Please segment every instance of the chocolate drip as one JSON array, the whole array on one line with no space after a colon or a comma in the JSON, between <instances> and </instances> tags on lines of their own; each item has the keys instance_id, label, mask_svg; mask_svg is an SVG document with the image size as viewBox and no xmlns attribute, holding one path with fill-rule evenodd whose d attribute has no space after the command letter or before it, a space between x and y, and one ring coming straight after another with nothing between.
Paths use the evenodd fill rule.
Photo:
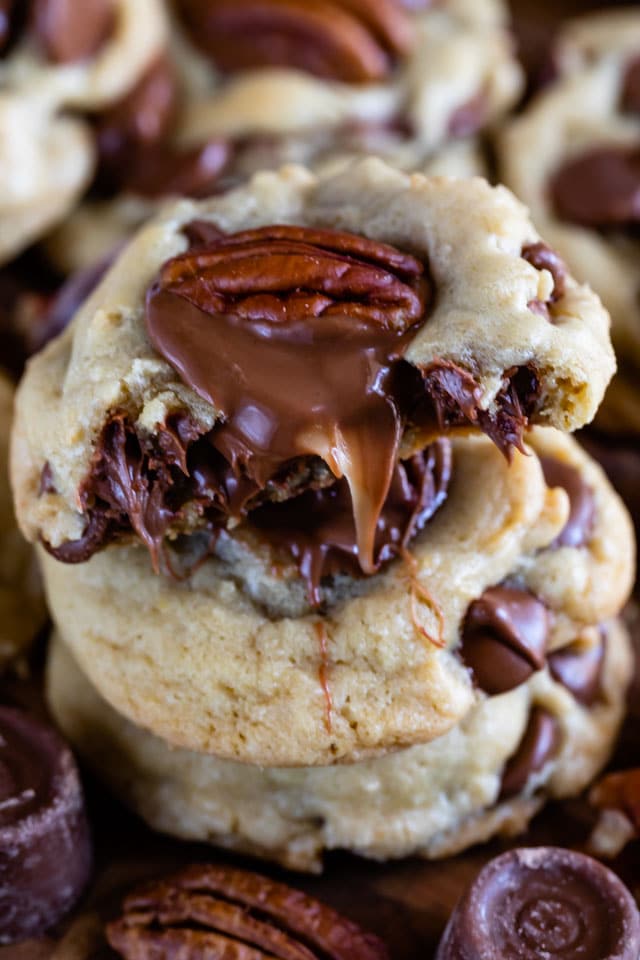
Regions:
<instances>
[{"instance_id":1,"label":"chocolate drip","mask_svg":"<svg viewBox=\"0 0 640 960\"><path fill-rule=\"evenodd\" d=\"M640 149L636 147L620 147L613 146L593 149L566 162L552 177L549 187L555 209L560 218L586 227L597 228L630 228L636 225L640 216Z\"/></svg>"},{"instance_id":2,"label":"chocolate drip","mask_svg":"<svg viewBox=\"0 0 640 960\"><path fill-rule=\"evenodd\" d=\"M465 665L471 669L475 683L488 694L495 695L511 690L527 680L535 672L544 667L549 625L549 614L544 604L527 591L503 585L490 588L469 607L465 619L460 653Z\"/></svg>"},{"instance_id":3,"label":"chocolate drip","mask_svg":"<svg viewBox=\"0 0 640 960\"><path fill-rule=\"evenodd\" d=\"M91 858L89 835L78 773L70 751L52 728L21 711L0 706L0 943L10 943L40 934L63 917L80 895L89 877Z\"/></svg>"},{"instance_id":4,"label":"chocolate drip","mask_svg":"<svg viewBox=\"0 0 640 960\"><path fill-rule=\"evenodd\" d=\"M636 960L640 947L640 916L632 896L615 874L593 859L573 851L550 847L512 850L488 863L456 906L437 952L436 960L561 960Z\"/></svg>"},{"instance_id":5,"label":"chocolate drip","mask_svg":"<svg viewBox=\"0 0 640 960\"><path fill-rule=\"evenodd\" d=\"M548 659L549 668L553 678L567 688L576 699L585 706L590 707L596 702L601 692L601 685L606 649L606 632L601 628L599 642L587 648L580 644L573 644L550 655Z\"/></svg>"},{"instance_id":6,"label":"chocolate drip","mask_svg":"<svg viewBox=\"0 0 640 960\"><path fill-rule=\"evenodd\" d=\"M570 504L569 517L565 526L554 542L553 546L565 546L577 548L585 545L589 542L593 529L596 513L596 508L593 490L586 483L579 468L571 464L552 457L540 457L546 483L550 487L561 487L568 493Z\"/></svg>"},{"instance_id":7,"label":"chocolate drip","mask_svg":"<svg viewBox=\"0 0 640 960\"><path fill-rule=\"evenodd\" d=\"M322 602L320 586L324 576L342 572L359 575L358 549L351 496L346 481L341 480L327 488L307 491L299 496L281 503L270 503L251 513L250 522L267 535L269 542L286 549L296 561L307 583L310 601L317 606ZM451 472L451 449L447 440L439 440L420 454L398 464L394 471L389 493L381 511L376 528L373 558L375 572L400 553L426 524L446 498Z\"/></svg>"},{"instance_id":8,"label":"chocolate drip","mask_svg":"<svg viewBox=\"0 0 640 960\"><path fill-rule=\"evenodd\" d=\"M524 790L533 774L539 772L556 754L560 745L560 733L557 721L553 715L543 708L535 707L532 711L526 731L516 752L507 763L503 776L500 795L500 799L504 800L519 794Z\"/></svg>"}]
</instances>

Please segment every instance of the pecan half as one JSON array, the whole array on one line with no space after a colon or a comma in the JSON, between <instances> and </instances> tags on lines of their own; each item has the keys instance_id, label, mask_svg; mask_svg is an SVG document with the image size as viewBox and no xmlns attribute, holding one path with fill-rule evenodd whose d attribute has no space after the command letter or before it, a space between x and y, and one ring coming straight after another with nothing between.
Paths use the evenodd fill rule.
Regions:
<instances>
[{"instance_id":1,"label":"pecan half","mask_svg":"<svg viewBox=\"0 0 640 960\"><path fill-rule=\"evenodd\" d=\"M185 869L171 878L148 885L126 897L122 916L107 926L107 937L111 946L127 960L177 960L216 960L365 960L384 960L389 956L382 942L320 902L294 889L261 876L229 867L197 865Z\"/></svg>"},{"instance_id":2,"label":"pecan half","mask_svg":"<svg viewBox=\"0 0 640 960\"><path fill-rule=\"evenodd\" d=\"M382 79L389 73L396 58L410 50L413 37L407 4L393 0L205 0L179 0L179 7L194 42L225 72L264 66L286 66L298 68L317 75L347 82L362 82Z\"/></svg>"}]
</instances>

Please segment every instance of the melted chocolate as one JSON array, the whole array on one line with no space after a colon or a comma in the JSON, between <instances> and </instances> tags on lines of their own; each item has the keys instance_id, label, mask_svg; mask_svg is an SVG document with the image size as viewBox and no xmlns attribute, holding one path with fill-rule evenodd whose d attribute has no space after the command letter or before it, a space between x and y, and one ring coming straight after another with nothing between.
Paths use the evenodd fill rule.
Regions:
<instances>
[{"instance_id":1,"label":"melted chocolate","mask_svg":"<svg viewBox=\"0 0 640 960\"><path fill-rule=\"evenodd\" d=\"M600 695L606 648L606 633L601 629L599 642L587 648L580 644L573 644L557 651L548 657L549 668L553 678L567 688L577 701L588 707L593 705Z\"/></svg>"},{"instance_id":2,"label":"melted chocolate","mask_svg":"<svg viewBox=\"0 0 640 960\"><path fill-rule=\"evenodd\" d=\"M531 776L544 768L548 761L552 759L557 752L560 745L560 733L557 721L551 713L540 707L534 707L531 712L528 726L516 752L507 763L503 775L500 796L501 801L517 795L524 790Z\"/></svg>"},{"instance_id":3,"label":"melted chocolate","mask_svg":"<svg viewBox=\"0 0 640 960\"><path fill-rule=\"evenodd\" d=\"M586 483L579 468L571 464L552 457L540 457L546 483L550 487L561 487L568 493L570 504L570 513L566 524L552 546L582 547L589 542L595 521L596 509L593 491Z\"/></svg>"},{"instance_id":4,"label":"melted chocolate","mask_svg":"<svg viewBox=\"0 0 640 960\"><path fill-rule=\"evenodd\" d=\"M549 625L549 614L544 604L531 594L520 589L504 585L490 588L477 600L470 605L464 622L461 651L462 660L472 671L475 683L488 694L495 695L511 690L527 680L535 672L544 667Z\"/></svg>"},{"instance_id":5,"label":"melted chocolate","mask_svg":"<svg viewBox=\"0 0 640 960\"><path fill-rule=\"evenodd\" d=\"M140 436L122 414L114 411L104 429L79 497L88 521L81 540L50 549L60 560L79 563L109 541L134 530L149 547L157 567L162 538L176 522L183 533L184 506L193 501L204 529L217 529L231 518L241 519L266 501L280 501L325 487L344 477L350 490L361 570L376 572L376 529L395 476L400 438L406 427L434 433L470 423L481 427L505 452L522 443L522 434L538 401L539 385L534 371L526 367L507 370L493 413L478 410L479 387L471 374L449 362L435 363L421 371L402 360L404 350L428 311L432 291L425 265L398 250L350 234L294 227L270 227L226 237L210 222L194 221L185 228L190 244L189 252L167 263L148 292L146 318L151 341L190 386L223 414L216 427L205 438L186 415L175 416L151 437Z\"/></svg>"},{"instance_id":6,"label":"melted chocolate","mask_svg":"<svg viewBox=\"0 0 640 960\"><path fill-rule=\"evenodd\" d=\"M188 385L224 415L225 421L215 432L214 445L235 470L261 487L289 461L304 455L323 458L336 478L346 477L353 501L360 562L364 572L374 572L373 550L376 524L391 483L402 431L402 418L395 399L394 374L417 324L423 320L432 291L422 263L400 251L349 234L295 227L272 227L215 239L166 264L147 296L146 323L152 343Z\"/></svg>"},{"instance_id":7,"label":"melted chocolate","mask_svg":"<svg viewBox=\"0 0 640 960\"><path fill-rule=\"evenodd\" d=\"M634 960L640 950L640 916L633 897L615 874L593 859L570 850L549 847L512 850L487 864L455 908L437 952L436 960L554 960Z\"/></svg>"},{"instance_id":8,"label":"melted chocolate","mask_svg":"<svg viewBox=\"0 0 640 960\"><path fill-rule=\"evenodd\" d=\"M549 187L553 204L560 218L586 227L599 228L629 228L637 224L640 216L640 148L611 146L593 149L566 162L552 177Z\"/></svg>"},{"instance_id":9,"label":"melted chocolate","mask_svg":"<svg viewBox=\"0 0 640 960\"><path fill-rule=\"evenodd\" d=\"M310 601L317 606L322 602L320 587L323 578L334 573L347 572L357 576L359 572L358 549L351 496L346 481L342 480L326 488L307 491L299 496L280 503L269 503L251 513L250 522L267 535L269 542L286 549L295 559L308 586ZM420 454L396 465L388 495L379 516L375 534L373 560L376 571L404 550L445 500L451 473L451 449L447 440L439 440Z\"/></svg>"},{"instance_id":10,"label":"melted chocolate","mask_svg":"<svg viewBox=\"0 0 640 960\"><path fill-rule=\"evenodd\" d=\"M54 730L21 711L0 706L0 943L9 943L42 933L64 916L78 898L87 882L91 864L91 849L78 772L70 752Z\"/></svg>"}]
</instances>

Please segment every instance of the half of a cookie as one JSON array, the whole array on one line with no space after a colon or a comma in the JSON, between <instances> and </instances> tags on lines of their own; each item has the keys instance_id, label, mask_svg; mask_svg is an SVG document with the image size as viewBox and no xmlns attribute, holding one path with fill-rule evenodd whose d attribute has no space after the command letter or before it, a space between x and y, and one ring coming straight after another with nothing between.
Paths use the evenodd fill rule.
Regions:
<instances>
[{"instance_id":1,"label":"half of a cookie","mask_svg":"<svg viewBox=\"0 0 640 960\"><path fill-rule=\"evenodd\" d=\"M256 176L248 186L202 203L183 201L141 230L78 313L68 330L31 364L20 390L13 462L17 509L24 530L63 562L84 561L109 543L139 540L149 548L156 568L172 565L165 548L195 533L215 539L252 518L249 526L298 532L310 508L318 522L311 536L355 561L363 574L374 574L391 550L401 550L443 504L449 480L448 450L439 438L452 431L483 431L507 456L523 445L526 429L537 422L572 431L593 417L614 367L606 314L595 295L568 276L561 261L541 242L525 211L506 190L482 182L405 176L374 160L365 160L334 176L316 177L298 167ZM298 536L301 565L311 563Z\"/></svg>"},{"instance_id":2,"label":"half of a cookie","mask_svg":"<svg viewBox=\"0 0 640 960\"><path fill-rule=\"evenodd\" d=\"M510 464L486 436L453 439L450 495L422 531L375 575L358 576L344 564L321 581L322 608L316 607L297 557L278 528L276 536L249 521L219 535L212 553L183 581L155 575L144 547L109 547L84 564L64 564L42 550L43 569L53 618L81 667L105 699L128 718L176 746L264 766L328 764L355 760L394 748L430 741L452 728L483 696L507 693L544 668L551 654L565 650L567 684L580 683L581 668L574 663L576 650L591 651L586 662L597 668L601 623L618 614L629 593L633 576L633 539L627 514L599 469L572 440L550 430L534 432L526 454L515 453ZM308 530L317 518L311 505Z\"/></svg>"}]
</instances>

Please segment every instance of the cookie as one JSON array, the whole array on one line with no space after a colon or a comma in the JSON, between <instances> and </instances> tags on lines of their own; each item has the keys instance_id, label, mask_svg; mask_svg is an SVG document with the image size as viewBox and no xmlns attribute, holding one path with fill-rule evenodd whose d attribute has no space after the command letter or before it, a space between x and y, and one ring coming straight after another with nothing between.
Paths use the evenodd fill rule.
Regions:
<instances>
[{"instance_id":1,"label":"cookie","mask_svg":"<svg viewBox=\"0 0 640 960\"><path fill-rule=\"evenodd\" d=\"M297 166L258 175L245 187L201 203L181 201L141 230L79 311L68 330L32 363L19 391L14 467L17 512L27 537L44 541L59 559L84 560L107 543L136 538L147 544L158 567L166 538L240 521L256 506L329 485L345 476L352 496L363 569L372 570L371 551L375 517L390 490L394 464L426 450L434 438L452 430L483 430L506 453L519 446L530 423L545 423L571 430L593 417L613 369L607 315L589 288L578 286L538 236L522 208L506 190L475 180L409 177L369 158L331 176L317 177ZM377 457L365 463L370 444Z\"/></svg>"},{"instance_id":2,"label":"cookie","mask_svg":"<svg viewBox=\"0 0 640 960\"><path fill-rule=\"evenodd\" d=\"M558 75L506 129L499 139L500 178L529 206L534 222L580 280L588 281L598 293L612 316L612 334L620 370L608 393L597 421L607 433L640 434L640 393L637 385L640 368L640 271L638 267L637 211L633 210L633 195L638 186L637 155L640 143L640 10L631 9L600 12L565 24L560 34L554 58Z\"/></svg>"},{"instance_id":3,"label":"cookie","mask_svg":"<svg viewBox=\"0 0 640 960\"><path fill-rule=\"evenodd\" d=\"M11 7L2 18L0 41L0 74L2 78L0 110L0 263L5 263L43 235L70 212L92 180L97 156L93 130L85 116L100 110L129 91L165 45L167 24L162 0L89 0L83 4L83 17L74 16L73 7L58 0L33 0Z\"/></svg>"},{"instance_id":4,"label":"cookie","mask_svg":"<svg viewBox=\"0 0 640 960\"><path fill-rule=\"evenodd\" d=\"M211 4L178 0L169 53L158 73L158 66L113 108L101 136L105 196L84 205L49 242L50 255L67 271L87 266L89 249L97 260L130 231L132 219L140 221L168 195L204 196L244 181L255 172L293 162L324 169L334 168L349 156L375 154L408 171L480 174L487 169L478 137L515 103L521 88L521 72L513 53L504 4L498 0L451 0L435 6L425 2L406 4L385 0L355 5L345 0L249 0ZM171 95L174 110L166 108Z\"/></svg>"},{"instance_id":5,"label":"cookie","mask_svg":"<svg viewBox=\"0 0 640 960\"><path fill-rule=\"evenodd\" d=\"M14 391L7 378L0 374L0 670L26 650L44 624L46 616L40 580L32 548L23 538L18 530L14 514L8 474L8 454L9 438L13 409Z\"/></svg>"},{"instance_id":6,"label":"cookie","mask_svg":"<svg viewBox=\"0 0 640 960\"><path fill-rule=\"evenodd\" d=\"M123 714L177 746L262 765L329 764L437 738L461 720L480 696L514 689L543 668L550 654L595 649L593 667L598 663L599 623L616 615L628 595L633 577L633 540L629 518L600 471L570 438L543 429L532 434L533 448L508 462L487 438L454 439L449 497L401 556L388 562L378 574L364 577L342 572L323 579L321 608L316 607L296 563L257 530L240 527L218 538L213 554L182 581L154 575L147 552L140 547L111 547L81 565L65 564L40 551L52 616L91 682Z\"/></svg>"},{"instance_id":7,"label":"cookie","mask_svg":"<svg viewBox=\"0 0 640 960\"><path fill-rule=\"evenodd\" d=\"M77 665L65 644L55 640L48 668L48 696L58 723L106 783L157 830L192 840L202 840L276 860L291 869L321 870L323 850L345 849L378 859L417 855L432 858L449 856L495 835L520 833L547 798L577 795L607 761L624 709L624 698L632 666L628 638L620 623L610 622L604 629L604 651L597 690L580 700L546 667L523 685L503 695L483 698L454 729L435 741L350 765L291 769L264 769L170 747L165 742L126 720L103 700Z\"/></svg>"}]
</instances>

